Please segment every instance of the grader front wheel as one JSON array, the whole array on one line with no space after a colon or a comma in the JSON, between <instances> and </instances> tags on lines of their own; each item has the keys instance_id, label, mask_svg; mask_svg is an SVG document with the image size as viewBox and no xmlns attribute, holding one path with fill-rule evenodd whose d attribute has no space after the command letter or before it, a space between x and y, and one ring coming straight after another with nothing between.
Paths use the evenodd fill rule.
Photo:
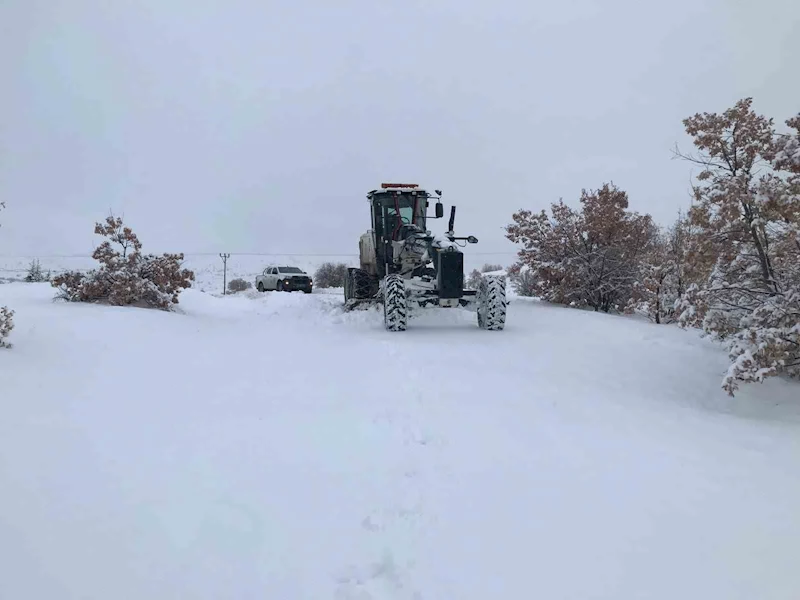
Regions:
<instances>
[{"instance_id":1,"label":"grader front wheel","mask_svg":"<svg viewBox=\"0 0 800 600\"><path fill-rule=\"evenodd\" d=\"M478 324L480 328L488 330L503 330L505 323L507 305L506 294L506 281L504 277L484 275L481 279L477 294L477 314Z\"/></svg>"},{"instance_id":2,"label":"grader front wheel","mask_svg":"<svg viewBox=\"0 0 800 600\"><path fill-rule=\"evenodd\" d=\"M384 320L385 326L388 331L405 331L407 327L407 300L404 280L401 276L393 274L387 276L384 282L383 292Z\"/></svg>"}]
</instances>

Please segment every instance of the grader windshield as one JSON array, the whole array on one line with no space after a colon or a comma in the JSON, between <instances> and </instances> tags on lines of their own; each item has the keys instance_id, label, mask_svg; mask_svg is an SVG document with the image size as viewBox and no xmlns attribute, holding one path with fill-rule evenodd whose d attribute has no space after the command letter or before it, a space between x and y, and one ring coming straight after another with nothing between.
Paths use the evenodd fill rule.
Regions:
<instances>
[{"instance_id":1,"label":"grader windshield","mask_svg":"<svg viewBox=\"0 0 800 600\"><path fill-rule=\"evenodd\" d=\"M426 229L427 193L421 190L417 191L403 190L388 190L374 193L372 197L374 226L376 230L388 239L398 239L399 233L404 225L415 225L424 231Z\"/></svg>"}]
</instances>

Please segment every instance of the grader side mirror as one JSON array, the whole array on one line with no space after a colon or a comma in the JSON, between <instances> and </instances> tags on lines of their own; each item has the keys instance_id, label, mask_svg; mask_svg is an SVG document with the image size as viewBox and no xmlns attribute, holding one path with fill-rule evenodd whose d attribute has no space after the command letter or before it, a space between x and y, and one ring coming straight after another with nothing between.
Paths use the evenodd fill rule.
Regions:
<instances>
[{"instance_id":1,"label":"grader side mirror","mask_svg":"<svg viewBox=\"0 0 800 600\"><path fill-rule=\"evenodd\" d=\"M437 202L435 206L435 214L436 218L443 218L444 214L444 208L442 203L441 202Z\"/></svg>"},{"instance_id":2,"label":"grader side mirror","mask_svg":"<svg viewBox=\"0 0 800 600\"><path fill-rule=\"evenodd\" d=\"M471 235L467 237L467 242L473 244L474 244L478 243L478 239L474 236Z\"/></svg>"}]
</instances>

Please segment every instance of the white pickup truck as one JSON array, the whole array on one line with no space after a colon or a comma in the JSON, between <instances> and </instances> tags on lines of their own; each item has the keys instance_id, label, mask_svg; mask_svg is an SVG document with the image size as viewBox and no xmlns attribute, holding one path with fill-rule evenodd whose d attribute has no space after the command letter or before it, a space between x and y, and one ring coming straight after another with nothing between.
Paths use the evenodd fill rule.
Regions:
<instances>
[{"instance_id":1,"label":"white pickup truck","mask_svg":"<svg viewBox=\"0 0 800 600\"><path fill-rule=\"evenodd\" d=\"M285 266L268 266L261 274L256 277L255 283L256 287L259 292L264 292L268 290L283 291L290 291L301 290L305 293L312 293L313 280L307 273L297 267Z\"/></svg>"}]
</instances>

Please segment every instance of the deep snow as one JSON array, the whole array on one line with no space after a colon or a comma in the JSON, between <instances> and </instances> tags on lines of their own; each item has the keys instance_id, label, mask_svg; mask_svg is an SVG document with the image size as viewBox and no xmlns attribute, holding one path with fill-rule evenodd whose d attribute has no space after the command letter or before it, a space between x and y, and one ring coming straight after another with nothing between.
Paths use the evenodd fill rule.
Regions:
<instances>
[{"instance_id":1,"label":"deep snow","mask_svg":"<svg viewBox=\"0 0 800 600\"><path fill-rule=\"evenodd\" d=\"M339 294L245 294L220 298L191 289L183 294L177 315L142 309L54 303L48 284L0 284L0 302L17 310L12 350L0 351L0 598L12 600L235 599L669 599L790 599L800 590L800 385L775 380L745 388L731 400L718 387L727 359L720 349L689 331L514 299L505 332L478 330L474 313L439 308L412 319L405 333L385 333L377 311L341 312Z\"/></svg>"}]
</instances>

